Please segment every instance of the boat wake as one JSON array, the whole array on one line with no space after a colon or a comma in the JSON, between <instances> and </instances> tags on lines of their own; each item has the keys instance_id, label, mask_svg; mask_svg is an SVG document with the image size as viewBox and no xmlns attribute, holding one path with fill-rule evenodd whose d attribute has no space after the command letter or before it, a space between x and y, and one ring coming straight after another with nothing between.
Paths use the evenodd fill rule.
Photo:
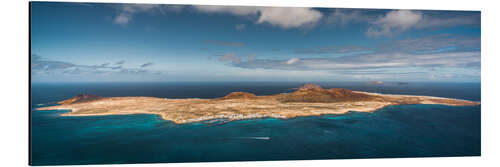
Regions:
<instances>
[{"instance_id":1,"label":"boat wake","mask_svg":"<svg viewBox=\"0 0 500 167\"><path fill-rule=\"evenodd\" d=\"M236 137L239 139L248 139L263 140L269 140L272 138L268 137Z\"/></svg>"}]
</instances>

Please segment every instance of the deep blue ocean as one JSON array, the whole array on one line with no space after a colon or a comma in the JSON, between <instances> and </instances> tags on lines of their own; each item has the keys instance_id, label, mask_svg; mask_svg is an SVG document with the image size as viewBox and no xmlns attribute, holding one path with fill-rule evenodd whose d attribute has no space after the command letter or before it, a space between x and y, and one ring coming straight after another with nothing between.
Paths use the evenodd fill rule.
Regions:
<instances>
[{"instance_id":1,"label":"deep blue ocean","mask_svg":"<svg viewBox=\"0 0 500 167\"><path fill-rule=\"evenodd\" d=\"M63 110L53 111L33 111L38 107L54 105L54 103L83 93L104 96L149 96L171 98L209 98L222 97L233 91L244 91L262 95L290 92L304 83L284 82L233 82L229 83L209 82L172 82L168 83L33 83L31 89L32 106L31 117L31 165L107 164L116 163L153 163L231 161L282 160L361 158L431 157L466 156L479 156L481 152L480 124L481 106L458 107L439 105L409 105L389 106L372 113L363 113L353 112L342 115L329 115L288 119L258 119L235 121L224 124L214 124L206 122L177 125L153 115L132 115L77 117L64 117L58 115L67 111ZM319 83L323 88L339 87L354 90L382 93L424 95L481 101L480 83L387 83L383 85L370 85L365 83L347 82L340 83L332 82Z\"/></svg>"}]
</instances>

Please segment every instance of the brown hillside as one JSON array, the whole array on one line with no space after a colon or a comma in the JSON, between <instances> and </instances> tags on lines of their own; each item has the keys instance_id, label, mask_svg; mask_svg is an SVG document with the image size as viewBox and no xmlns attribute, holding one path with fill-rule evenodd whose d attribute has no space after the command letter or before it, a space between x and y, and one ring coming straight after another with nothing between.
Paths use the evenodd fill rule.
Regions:
<instances>
[{"instance_id":1,"label":"brown hillside","mask_svg":"<svg viewBox=\"0 0 500 167\"><path fill-rule=\"evenodd\" d=\"M258 97L255 94L246 92L233 92L229 94L222 98L223 99L253 99Z\"/></svg>"},{"instance_id":2,"label":"brown hillside","mask_svg":"<svg viewBox=\"0 0 500 167\"><path fill-rule=\"evenodd\" d=\"M316 84L305 84L299 88L298 89L298 90L302 90L317 89L322 89L322 87L320 85Z\"/></svg>"},{"instance_id":3,"label":"brown hillside","mask_svg":"<svg viewBox=\"0 0 500 167\"><path fill-rule=\"evenodd\" d=\"M280 95L276 99L282 102L306 102L323 103L327 103L347 101L362 100L360 101L372 99L375 97L373 96L361 93L357 93L347 89L342 88L322 89L319 85L311 84L306 84L300 88L296 91L292 93Z\"/></svg>"},{"instance_id":4,"label":"brown hillside","mask_svg":"<svg viewBox=\"0 0 500 167\"><path fill-rule=\"evenodd\" d=\"M91 101L96 100L103 98L103 97L95 95L84 94L80 94L72 98L62 101L58 102L58 104L64 104L62 105L69 104L73 104L78 103Z\"/></svg>"}]
</instances>

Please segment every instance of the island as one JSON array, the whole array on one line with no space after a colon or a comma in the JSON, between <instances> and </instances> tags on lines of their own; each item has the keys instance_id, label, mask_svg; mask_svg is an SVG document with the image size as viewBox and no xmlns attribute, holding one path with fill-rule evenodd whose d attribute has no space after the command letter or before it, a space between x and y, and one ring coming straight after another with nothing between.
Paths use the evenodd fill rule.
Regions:
<instances>
[{"instance_id":1,"label":"island","mask_svg":"<svg viewBox=\"0 0 500 167\"><path fill-rule=\"evenodd\" d=\"M189 99L175 99L152 97L105 97L83 94L57 103L60 105L38 108L35 110L72 110L60 115L65 116L89 116L112 115L137 114L155 114L160 115L163 119L171 121L177 124L181 124L219 119L223 119L228 121L258 118L278 118L283 119L304 116L317 116L327 114L344 114L351 111L360 112L372 112L390 105L415 104L435 104L457 106L467 106L480 105L480 102L438 97L406 95L382 94L348 90L343 88L338 88L324 89L320 86L315 84L306 84L292 92L263 96L258 96L254 94L246 92L232 92L224 97L211 99L187 98Z\"/></svg>"}]
</instances>

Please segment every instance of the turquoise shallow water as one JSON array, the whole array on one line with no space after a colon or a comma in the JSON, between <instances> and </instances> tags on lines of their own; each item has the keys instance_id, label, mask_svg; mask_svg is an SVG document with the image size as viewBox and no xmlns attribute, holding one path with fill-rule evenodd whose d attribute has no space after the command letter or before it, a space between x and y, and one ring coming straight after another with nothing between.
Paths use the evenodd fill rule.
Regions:
<instances>
[{"instance_id":1,"label":"turquoise shallow water","mask_svg":"<svg viewBox=\"0 0 500 167\"><path fill-rule=\"evenodd\" d=\"M373 113L363 113L353 112L342 115L328 115L313 117L303 117L283 120L279 119L258 119L235 121L223 124L211 123L197 123L178 125L163 120L155 115L133 115L76 117L62 117L58 115L68 111L31 111L32 121L32 165L39 165L134 163L231 161L318 159L361 158L424 157L447 156L480 156L480 106L457 107L438 105L402 105L387 107ZM42 89L33 86L33 108L53 104L48 103L70 95L74 92L68 91L48 95L44 93L49 87ZM478 96L468 96L472 99Z\"/></svg>"}]
</instances>

